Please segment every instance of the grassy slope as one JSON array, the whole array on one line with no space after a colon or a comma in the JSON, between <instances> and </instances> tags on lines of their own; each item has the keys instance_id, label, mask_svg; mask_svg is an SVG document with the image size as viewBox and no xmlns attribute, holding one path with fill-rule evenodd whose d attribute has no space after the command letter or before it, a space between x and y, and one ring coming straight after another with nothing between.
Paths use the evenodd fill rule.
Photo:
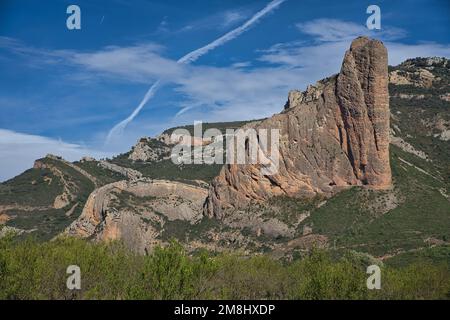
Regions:
<instances>
[{"instance_id":1,"label":"grassy slope","mask_svg":"<svg viewBox=\"0 0 450 320\"><path fill-rule=\"evenodd\" d=\"M313 210L310 217L305 220L302 224L312 225L315 233L323 234L328 236L332 245L338 247L351 248L378 256L393 252L423 247L427 246L424 240L431 237L441 240L450 240L450 203L439 191L443 183L401 162L399 157L425 170L430 169L430 164L423 160L404 152L395 146L391 146L391 162L394 185L394 191L380 191L366 190L355 187L340 193L327 201L325 205ZM395 192L400 203L397 207L384 214L378 213L370 207L375 203L383 204L387 199L387 192Z\"/></svg>"},{"instance_id":2,"label":"grassy slope","mask_svg":"<svg viewBox=\"0 0 450 320\"><path fill-rule=\"evenodd\" d=\"M387 260L386 263L387 265L397 267L404 267L414 263L418 262L437 265L445 264L450 268L450 246L435 246L437 247L426 248L426 249L408 252L397 255Z\"/></svg>"},{"instance_id":3,"label":"grassy slope","mask_svg":"<svg viewBox=\"0 0 450 320\"><path fill-rule=\"evenodd\" d=\"M4 212L13 218L5 225L26 230L31 230L36 229L32 234L42 240L48 240L60 233L73 221L80 215L85 202L94 188L93 183L77 171L63 163L49 158L45 158L40 161L52 166L59 170L63 173L65 180L71 183L70 189L76 196L67 206L61 209L56 209L52 208L54 199L63 192L63 184L60 178L55 175L48 169L31 169L16 177L0 185L2 191L0 203L25 205L34 207L39 206L48 206L47 210L31 210L25 211L20 208L7 210ZM78 202L78 205L70 217L64 214Z\"/></svg>"},{"instance_id":4,"label":"grassy slope","mask_svg":"<svg viewBox=\"0 0 450 320\"><path fill-rule=\"evenodd\" d=\"M53 174L49 169L36 169L32 168L27 170L14 178L0 184L0 205L10 205L19 204L23 206L47 206L52 205L55 197L63 191L63 187L60 179Z\"/></svg>"},{"instance_id":5,"label":"grassy slope","mask_svg":"<svg viewBox=\"0 0 450 320\"><path fill-rule=\"evenodd\" d=\"M93 176L96 177L100 185L104 185L125 179L123 175L98 166L99 161L86 161L82 162L76 161L78 162L74 162L75 165L81 168Z\"/></svg>"},{"instance_id":6,"label":"grassy slope","mask_svg":"<svg viewBox=\"0 0 450 320\"><path fill-rule=\"evenodd\" d=\"M449 93L450 83L450 66L445 67L441 65L436 65L431 71L437 79L430 88L423 88L410 85L396 85L390 84L389 89L391 97L390 105L393 116L392 122L401 130L395 134L398 135L417 149L426 153L433 161L433 168L429 168L442 178L449 189L450 187L450 151L449 142L441 140L434 136L442 132L437 125L438 122L445 123L450 123L450 102L440 99L439 96L443 94ZM403 72L414 72L417 67L425 67L424 59L417 58L413 63L404 63L395 67L390 67L391 70L400 70ZM406 94L423 95L423 99L403 99L396 97L399 94Z\"/></svg>"},{"instance_id":7,"label":"grassy slope","mask_svg":"<svg viewBox=\"0 0 450 320\"><path fill-rule=\"evenodd\" d=\"M134 162L128 159L128 155L126 153L111 160L111 162L121 166L128 167L140 171L144 176L156 179L162 179L182 181L197 180L202 180L208 182L218 175L222 166L217 164L209 165L198 165L194 164L182 165L176 165L169 159L162 160L157 162L148 163L142 162Z\"/></svg>"}]
</instances>

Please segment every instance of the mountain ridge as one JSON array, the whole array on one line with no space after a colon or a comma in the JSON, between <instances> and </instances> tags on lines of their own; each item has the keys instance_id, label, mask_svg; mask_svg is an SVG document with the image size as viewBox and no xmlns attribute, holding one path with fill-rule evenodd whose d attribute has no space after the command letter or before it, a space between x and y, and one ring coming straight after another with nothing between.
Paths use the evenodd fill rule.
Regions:
<instances>
[{"instance_id":1,"label":"mountain ridge","mask_svg":"<svg viewBox=\"0 0 450 320\"><path fill-rule=\"evenodd\" d=\"M450 225L449 193L450 187L449 149L447 135L450 125L449 103L446 99L450 76L448 59L417 58L389 68L390 120L390 162L392 169L392 188L384 190L349 188L327 199L317 195L305 200L286 197L280 194L262 203L251 203L246 209L234 208L230 214L215 220L201 213L192 216L192 208L199 208L211 180L219 175L222 165L175 165L167 157L167 145L161 137L140 139L130 152L102 162L88 157L72 164L96 179L90 179L60 159L50 156L38 160L36 167L0 185L0 226L4 226L0 233L10 230L19 233L19 237L38 235L43 241L57 236L87 216L89 196L103 186L112 185L114 190L95 213L95 227L102 232L92 234L98 239L120 239L131 249L144 253L159 244L164 245L172 238L178 239L192 252L201 248L216 251L240 249L247 253L268 252L276 257L293 257L317 246L338 252L352 248L385 259L412 254L417 251L436 246L445 248L448 244ZM305 92L291 91L281 114L286 114L294 106L321 97L317 89L318 85L309 86ZM183 190L199 190L197 200L188 201L175 191L156 196L140 192L138 188L156 183L168 190L176 190L178 185ZM233 123L220 123L219 128L238 128L238 124L249 126L266 121L262 120ZM142 178L128 174L130 169L140 172ZM62 201L54 207L57 196ZM165 130L166 136L176 128ZM330 81L337 81L336 76L332 76Z\"/></svg>"}]
</instances>

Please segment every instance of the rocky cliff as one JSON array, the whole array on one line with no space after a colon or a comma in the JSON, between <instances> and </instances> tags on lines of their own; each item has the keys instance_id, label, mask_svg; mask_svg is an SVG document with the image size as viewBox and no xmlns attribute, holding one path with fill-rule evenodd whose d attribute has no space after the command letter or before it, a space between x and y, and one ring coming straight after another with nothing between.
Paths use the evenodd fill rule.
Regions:
<instances>
[{"instance_id":1,"label":"rocky cliff","mask_svg":"<svg viewBox=\"0 0 450 320\"><path fill-rule=\"evenodd\" d=\"M167 223L173 221L184 221L188 223L195 223L202 218L202 206L207 196L207 189L174 181L144 179L124 180L105 185L93 191L87 201L80 216L66 229L66 234L83 238L90 238L98 240L121 240L130 248L138 252L143 253L161 243L161 235L164 231Z\"/></svg>"},{"instance_id":2,"label":"rocky cliff","mask_svg":"<svg viewBox=\"0 0 450 320\"><path fill-rule=\"evenodd\" d=\"M291 92L283 112L265 120L247 126L257 129L280 129L280 160L278 173L270 176L262 174L260 165L226 165L212 182L205 207L207 215L223 218L227 208L243 207L251 201L265 200L273 196L310 197L320 194L330 195L348 186L363 185L378 189L388 188L391 184L391 171L389 161L389 108L387 51L382 42L364 37L359 37L353 41L350 48L345 54L340 73L332 77L320 81L303 92L295 91Z\"/></svg>"}]
</instances>

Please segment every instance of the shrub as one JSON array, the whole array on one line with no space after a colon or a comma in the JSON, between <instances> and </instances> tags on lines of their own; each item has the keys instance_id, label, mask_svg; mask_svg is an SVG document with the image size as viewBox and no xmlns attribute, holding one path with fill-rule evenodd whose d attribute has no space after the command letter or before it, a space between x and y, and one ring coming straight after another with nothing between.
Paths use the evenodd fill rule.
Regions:
<instances>
[{"instance_id":1,"label":"shrub","mask_svg":"<svg viewBox=\"0 0 450 320\"><path fill-rule=\"evenodd\" d=\"M178 242L172 241L168 247L164 248L157 246L151 256L145 261L143 271L141 274L141 280L144 284L143 290L139 292L135 291L135 298L168 299L194 299L205 293L205 283L215 271L216 267L213 260L203 253L196 257L189 258L184 249Z\"/></svg>"},{"instance_id":2,"label":"shrub","mask_svg":"<svg viewBox=\"0 0 450 320\"><path fill-rule=\"evenodd\" d=\"M324 251L313 250L308 257L294 264L290 268L290 272L295 283L290 294L290 298L299 299L363 299L367 297L366 278L365 270L359 265L355 263L351 263L348 259L344 258L339 261L332 261L330 256Z\"/></svg>"},{"instance_id":3,"label":"shrub","mask_svg":"<svg viewBox=\"0 0 450 320\"><path fill-rule=\"evenodd\" d=\"M212 255L203 250L190 257L179 243L173 241L166 247L156 247L149 256L141 256L130 252L120 243L94 243L77 239L65 238L43 243L30 239L18 242L9 236L0 240L0 299L448 299L450 290L450 273L448 264L414 263L402 268L382 265L381 290L367 290L366 285L366 268L373 258L352 252L339 258L334 258L325 250L315 250L295 262L282 262L267 256L246 256L224 253ZM66 287L68 265L78 265L81 270L81 290L70 291Z\"/></svg>"}]
</instances>

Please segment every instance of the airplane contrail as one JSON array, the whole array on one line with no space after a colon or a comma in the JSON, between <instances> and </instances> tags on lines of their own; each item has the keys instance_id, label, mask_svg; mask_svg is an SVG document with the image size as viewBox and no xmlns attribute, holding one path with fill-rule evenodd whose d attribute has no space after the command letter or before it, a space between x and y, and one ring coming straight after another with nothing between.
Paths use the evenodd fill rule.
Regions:
<instances>
[{"instance_id":1,"label":"airplane contrail","mask_svg":"<svg viewBox=\"0 0 450 320\"><path fill-rule=\"evenodd\" d=\"M265 15L270 12L276 8L286 0L275 0L270 2L267 6L255 14L252 18L247 21L242 25L227 33L221 37L206 45L187 54L181 58L176 62L180 63L188 63L193 62L206 53L215 48L222 45L231 40L232 40L244 32Z\"/></svg>"},{"instance_id":2,"label":"airplane contrail","mask_svg":"<svg viewBox=\"0 0 450 320\"><path fill-rule=\"evenodd\" d=\"M106 144L109 144L113 136L118 135L123 133L123 131L130 122L136 117L147 102L153 97L157 90L160 84L160 80L157 80L149 89L143 99L135 110L126 118L114 126L109 132L106 139Z\"/></svg>"},{"instance_id":3,"label":"airplane contrail","mask_svg":"<svg viewBox=\"0 0 450 320\"><path fill-rule=\"evenodd\" d=\"M265 15L274 10L286 0L273 0L249 19L245 23L229 32L208 44L185 55L178 60L177 61L178 64L188 64L195 61L203 55L216 48L234 39L247 30L260 19ZM122 134L127 125L136 117L148 101L153 97L161 83L161 80L157 80L149 89L137 108L126 118L113 127L109 132L106 139L106 145L110 142L113 136L117 134Z\"/></svg>"}]
</instances>

